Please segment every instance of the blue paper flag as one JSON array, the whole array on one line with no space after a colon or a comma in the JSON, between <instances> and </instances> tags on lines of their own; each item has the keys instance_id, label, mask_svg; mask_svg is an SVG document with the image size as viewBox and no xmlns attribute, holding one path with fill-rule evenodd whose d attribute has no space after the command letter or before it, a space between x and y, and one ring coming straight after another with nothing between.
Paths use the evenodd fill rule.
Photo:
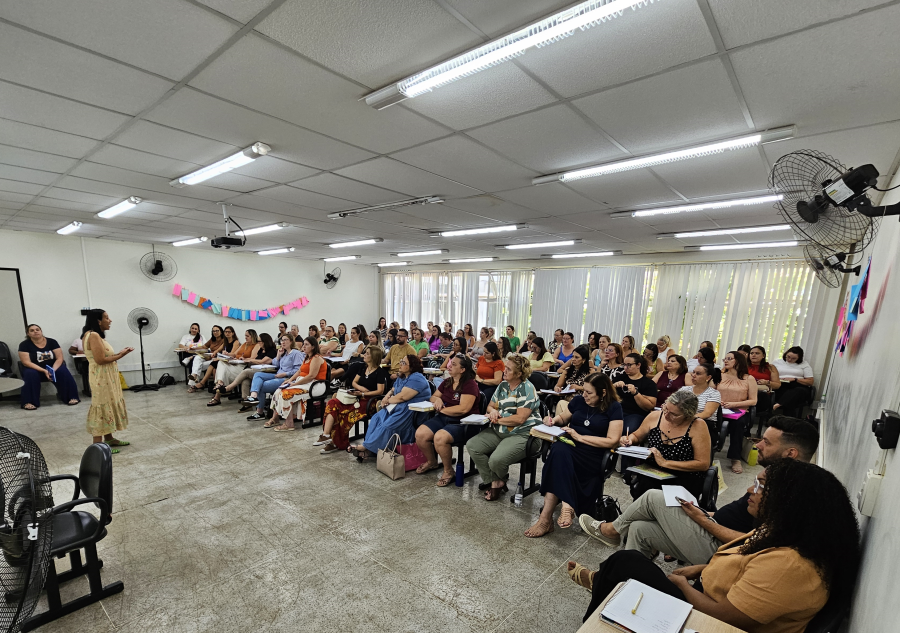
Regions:
<instances>
[{"instance_id":1,"label":"blue paper flag","mask_svg":"<svg viewBox=\"0 0 900 633\"><path fill-rule=\"evenodd\" d=\"M242 310L241 321L246 321L250 320L250 311L248 310Z\"/></svg>"},{"instance_id":2,"label":"blue paper flag","mask_svg":"<svg viewBox=\"0 0 900 633\"><path fill-rule=\"evenodd\" d=\"M189 296L190 292L188 289L182 288L181 293L181 297L183 301L187 301Z\"/></svg>"},{"instance_id":3,"label":"blue paper flag","mask_svg":"<svg viewBox=\"0 0 900 633\"><path fill-rule=\"evenodd\" d=\"M213 302L208 299L202 303L201 306L204 309L209 309L212 304L213 306Z\"/></svg>"}]
</instances>

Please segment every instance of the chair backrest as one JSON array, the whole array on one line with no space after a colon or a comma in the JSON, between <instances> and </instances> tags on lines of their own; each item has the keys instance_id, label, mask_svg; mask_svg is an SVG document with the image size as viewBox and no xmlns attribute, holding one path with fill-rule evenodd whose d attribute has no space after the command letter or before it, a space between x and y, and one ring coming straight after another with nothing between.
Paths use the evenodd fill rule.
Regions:
<instances>
[{"instance_id":1,"label":"chair backrest","mask_svg":"<svg viewBox=\"0 0 900 633\"><path fill-rule=\"evenodd\" d=\"M548 388L548 380L545 374L536 372L532 372L528 379L534 386L537 390L546 389Z\"/></svg>"},{"instance_id":2,"label":"chair backrest","mask_svg":"<svg viewBox=\"0 0 900 633\"><path fill-rule=\"evenodd\" d=\"M79 483L81 490L85 497L96 497L105 499L110 515L113 511L113 478L112 455L110 447L104 443L93 443L85 451L82 458L79 473Z\"/></svg>"},{"instance_id":3,"label":"chair backrest","mask_svg":"<svg viewBox=\"0 0 900 633\"><path fill-rule=\"evenodd\" d=\"M850 610L849 606L844 602L837 600L829 600L826 604L812 619L805 629L806 633L836 633L840 627Z\"/></svg>"}]
</instances>

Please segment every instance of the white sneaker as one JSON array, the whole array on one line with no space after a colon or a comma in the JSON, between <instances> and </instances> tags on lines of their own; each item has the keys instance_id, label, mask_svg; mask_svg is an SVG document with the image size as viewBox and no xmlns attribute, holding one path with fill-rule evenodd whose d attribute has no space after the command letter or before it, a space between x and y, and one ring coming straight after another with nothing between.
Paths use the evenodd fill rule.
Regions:
<instances>
[{"instance_id":1,"label":"white sneaker","mask_svg":"<svg viewBox=\"0 0 900 633\"><path fill-rule=\"evenodd\" d=\"M319 434L320 435L317 441L313 443L314 447L318 446L322 446L327 444L331 442L331 438L330 435Z\"/></svg>"}]
</instances>

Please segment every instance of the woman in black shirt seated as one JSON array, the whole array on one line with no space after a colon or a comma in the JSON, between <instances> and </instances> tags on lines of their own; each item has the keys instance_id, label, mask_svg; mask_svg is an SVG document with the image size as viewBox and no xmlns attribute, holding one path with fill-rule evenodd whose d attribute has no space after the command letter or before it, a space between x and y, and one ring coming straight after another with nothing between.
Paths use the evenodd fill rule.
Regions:
<instances>
[{"instance_id":1,"label":"woman in black shirt seated","mask_svg":"<svg viewBox=\"0 0 900 633\"><path fill-rule=\"evenodd\" d=\"M632 497L636 499L647 490L660 488L662 484L683 486L698 499L701 495L703 482L711 461L711 439L705 422L697 416L698 399L691 391L674 392L664 403L659 412L654 411L649 414L638 429L619 439L622 446L638 445L645 440L651 454L644 464L669 472L674 475L673 479L660 480L644 475L636 475L631 486Z\"/></svg>"},{"instance_id":2,"label":"woman in black shirt seated","mask_svg":"<svg viewBox=\"0 0 900 633\"><path fill-rule=\"evenodd\" d=\"M27 326L27 337L18 347L19 359L23 366L22 378L25 383L21 389L20 400L22 409L35 410L40 406L40 397L41 383L49 381L55 385L59 399L71 406L79 403L78 390L74 379L65 364L60 346L55 339L45 337L39 325L31 324Z\"/></svg>"},{"instance_id":3,"label":"woman in black shirt seated","mask_svg":"<svg viewBox=\"0 0 900 633\"><path fill-rule=\"evenodd\" d=\"M635 352L625 357L622 366L624 373L611 380L616 390L623 408L624 430L626 434L633 432L640 426L649 411L655 407L657 402L658 386L651 378L646 377L647 369L647 360L642 355ZM634 465L634 459L629 457L623 457L620 461L624 482L630 485L632 476L627 471L628 467Z\"/></svg>"},{"instance_id":4,"label":"woman in black shirt seated","mask_svg":"<svg viewBox=\"0 0 900 633\"><path fill-rule=\"evenodd\" d=\"M562 503L558 524L562 528L569 528L577 515L592 511L603 484L603 476L600 466L603 454L619 444L623 428L622 409L609 379L605 374L594 373L584 382L582 394L572 399L567 410L543 419L546 426L564 426L568 440L574 441L574 447L559 440L554 442L543 467L540 492L545 496L543 509L537 522L524 533L528 537L540 537L553 530L552 515L558 503Z\"/></svg>"}]
</instances>

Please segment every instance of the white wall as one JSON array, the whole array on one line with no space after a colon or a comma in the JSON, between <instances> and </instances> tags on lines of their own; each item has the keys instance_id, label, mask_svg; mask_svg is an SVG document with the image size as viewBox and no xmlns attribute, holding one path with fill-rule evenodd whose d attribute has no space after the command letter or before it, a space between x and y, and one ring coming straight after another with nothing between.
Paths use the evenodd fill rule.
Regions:
<instances>
[{"instance_id":1,"label":"white wall","mask_svg":"<svg viewBox=\"0 0 900 633\"><path fill-rule=\"evenodd\" d=\"M883 219L876 243L864 253L873 256L871 273L865 310L856 326L849 351L835 360L827 388L820 462L844 483L854 501L867 469L872 468L880 450L871 431L871 421L879 416L882 409L897 409L900 402L900 365L897 353L897 315L900 311L900 225L897 216ZM861 518L863 537L863 565L849 626L850 631L891 631L900 590L896 579L900 538L900 461L896 457L896 450L887 451L886 471L874 515L871 519ZM884 204L900 202L900 190L885 195ZM890 186L900 184L898 176ZM851 284L858 280L850 277Z\"/></svg>"},{"instance_id":2,"label":"white wall","mask_svg":"<svg viewBox=\"0 0 900 633\"><path fill-rule=\"evenodd\" d=\"M167 245L156 248L174 258L179 270L172 282L161 283L148 280L137 267L141 257L152 249L149 244L0 230L0 267L20 268L27 319L42 326L46 336L57 339L64 349L79 335L85 319L79 314L83 306L106 309L114 323L107 339L117 350L128 345L138 348L138 337L128 327L125 320L131 308L144 307L152 309L159 317L159 329L144 340L145 361L151 364L153 380L163 373L162 367L176 367L176 357L171 351L192 322L198 322L205 337L213 324L232 325L241 337L248 328L274 333L280 320L299 325L304 336L309 325L324 317L331 323L345 322L348 327L361 322L368 328L377 321L378 289L378 269L369 266L341 265L342 275L336 287L330 290L323 285L323 263L275 256L263 257L250 253L216 251L210 247L175 248ZM278 305L306 295L310 303L304 308L260 323L235 321L191 305L171 295L175 281L220 303L251 309ZM138 350L119 364L123 372L141 369ZM130 384L139 380L139 374L124 373ZM180 370L165 369L178 379L184 375ZM7 342L14 351L21 339Z\"/></svg>"}]
</instances>

